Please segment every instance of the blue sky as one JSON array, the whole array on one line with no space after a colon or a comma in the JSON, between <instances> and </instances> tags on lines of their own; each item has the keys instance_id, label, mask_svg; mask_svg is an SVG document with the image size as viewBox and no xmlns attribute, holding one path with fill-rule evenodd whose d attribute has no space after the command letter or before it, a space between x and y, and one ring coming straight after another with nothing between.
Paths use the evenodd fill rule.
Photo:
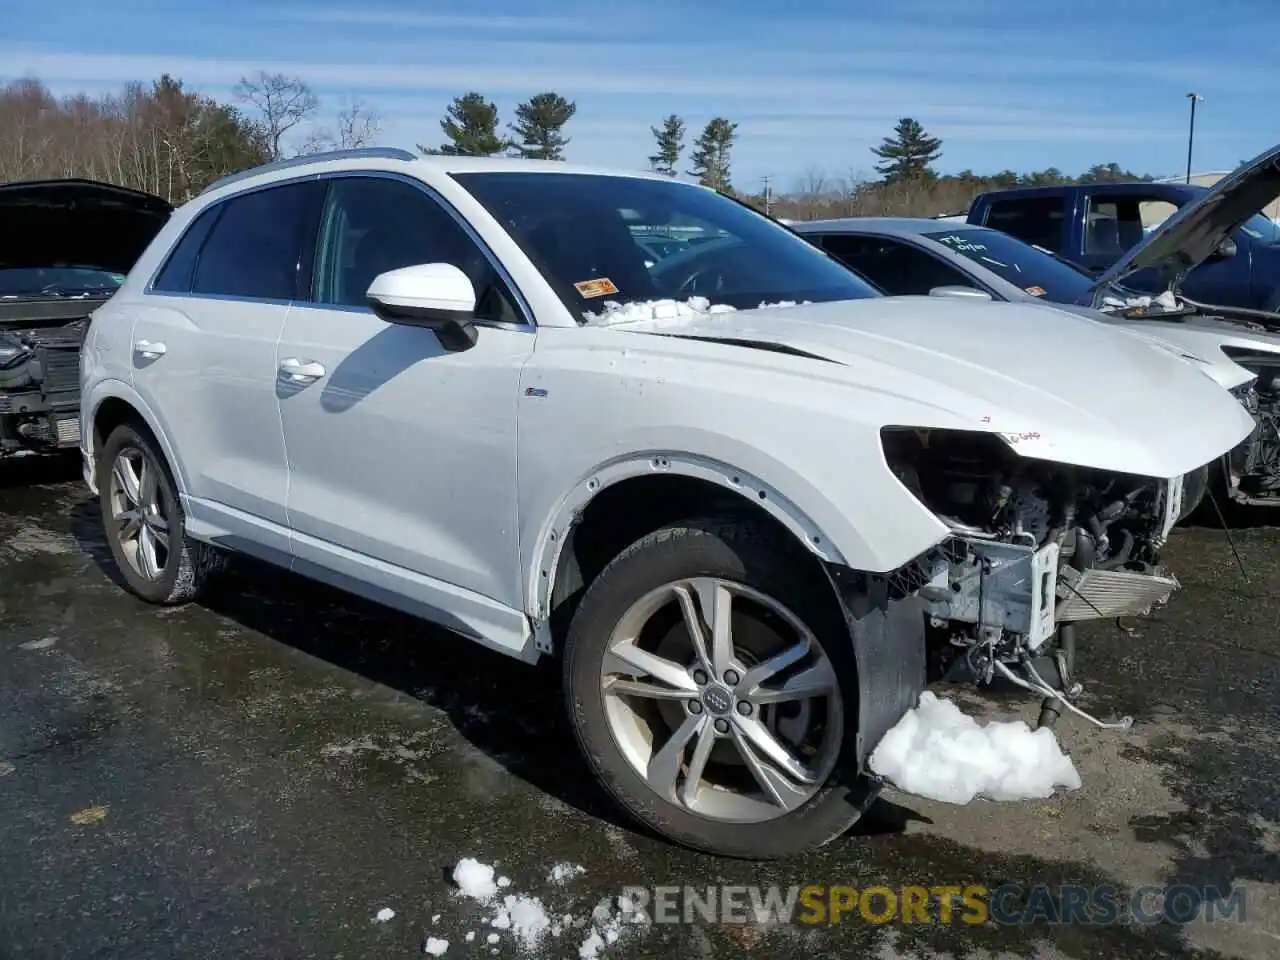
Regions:
<instances>
[{"instance_id":1,"label":"blue sky","mask_svg":"<svg viewBox=\"0 0 1280 960\"><path fill-rule=\"evenodd\" d=\"M758 189L765 173L784 189L818 168L830 177L874 174L871 150L901 116L914 116L945 143L940 170L1040 169L1052 165L1071 172L1112 160L1132 169L1176 175L1185 168L1189 90L1198 90L1195 169L1227 169L1280 140L1280 3L1272 0L1081 0L1067 4L1028 0L710 0L698 3L669 0L546 0L538 5L507 0L313 0L311 4L290 0L135 0L119 5L93 0L0 0L0 79L34 73L59 93L110 90L169 71L193 87L228 100L237 77L263 69L300 75L323 97L322 123L352 96L369 101L384 117L381 142L405 146L440 142L439 118L453 96L475 88L498 102L505 124L517 102L536 92L554 89L578 103L567 154L575 162L643 168L654 143L648 128L670 112L682 115L693 132L716 114L739 122L732 177L739 189Z\"/></svg>"}]
</instances>

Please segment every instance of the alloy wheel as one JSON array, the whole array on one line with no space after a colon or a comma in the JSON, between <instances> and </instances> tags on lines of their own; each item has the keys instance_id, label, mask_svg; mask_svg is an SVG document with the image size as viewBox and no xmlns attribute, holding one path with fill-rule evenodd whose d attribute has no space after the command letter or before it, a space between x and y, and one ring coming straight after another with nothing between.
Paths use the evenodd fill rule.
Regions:
<instances>
[{"instance_id":1,"label":"alloy wheel","mask_svg":"<svg viewBox=\"0 0 1280 960\"><path fill-rule=\"evenodd\" d=\"M827 780L839 756L843 729L842 702L836 671L817 640L799 617L772 598L742 584L715 576L673 581L641 597L623 614L612 631L601 667L601 686L609 729L622 754L650 788L667 801L711 820L744 823L767 821L791 813L813 797Z\"/></svg>"},{"instance_id":2,"label":"alloy wheel","mask_svg":"<svg viewBox=\"0 0 1280 960\"><path fill-rule=\"evenodd\" d=\"M170 541L170 525L164 513L157 466L139 448L127 447L120 451L113 463L109 483L109 499L113 529L109 532L116 537L126 560L137 575L150 582L159 580L168 564Z\"/></svg>"}]
</instances>

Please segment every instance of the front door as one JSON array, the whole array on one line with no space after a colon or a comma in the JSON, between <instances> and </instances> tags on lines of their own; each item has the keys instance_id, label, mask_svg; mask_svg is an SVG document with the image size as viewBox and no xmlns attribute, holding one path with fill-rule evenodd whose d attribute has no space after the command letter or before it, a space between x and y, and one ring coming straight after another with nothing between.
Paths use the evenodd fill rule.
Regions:
<instances>
[{"instance_id":1,"label":"front door","mask_svg":"<svg viewBox=\"0 0 1280 960\"><path fill-rule=\"evenodd\" d=\"M535 333L485 253L441 202L423 188L392 176L350 175L331 179L317 238L311 303L293 305L277 348L278 392L289 470L288 512L296 569L357 579L366 593L370 584L387 586L390 600L410 596L424 605L421 613L502 647L520 646L526 641L517 529L516 420L521 369L533 350ZM431 330L383 322L366 304L365 292L379 272L435 261L456 264L470 277L479 299L477 344L461 352L447 352Z\"/></svg>"}]
</instances>

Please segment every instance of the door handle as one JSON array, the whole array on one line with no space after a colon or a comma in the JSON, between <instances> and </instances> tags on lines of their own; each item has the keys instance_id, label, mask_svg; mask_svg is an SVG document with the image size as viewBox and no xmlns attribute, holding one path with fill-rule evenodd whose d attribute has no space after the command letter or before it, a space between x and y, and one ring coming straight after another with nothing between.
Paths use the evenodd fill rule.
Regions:
<instances>
[{"instance_id":1,"label":"door handle","mask_svg":"<svg viewBox=\"0 0 1280 960\"><path fill-rule=\"evenodd\" d=\"M166 347L164 343L160 342L153 342L145 340L139 340L134 343L134 352L145 359L154 359L166 354Z\"/></svg>"},{"instance_id":2,"label":"door handle","mask_svg":"<svg viewBox=\"0 0 1280 960\"><path fill-rule=\"evenodd\" d=\"M279 371L288 381L301 383L314 381L324 376L327 371L323 365L314 361L305 361L294 358L287 358L279 363Z\"/></svg>"}]
</instances>

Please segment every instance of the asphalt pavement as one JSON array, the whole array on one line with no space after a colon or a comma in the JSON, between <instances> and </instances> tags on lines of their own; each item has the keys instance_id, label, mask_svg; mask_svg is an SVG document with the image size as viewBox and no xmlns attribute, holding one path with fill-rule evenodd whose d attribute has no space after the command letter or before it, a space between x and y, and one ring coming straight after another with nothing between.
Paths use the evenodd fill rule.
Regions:
<instances>
[{"instance_id":1,"label":"asphalt pavement","mask_svg":"<svg viewBox=\"0 0 1280 960\"><path fill-rule=\"evenodd\" d=\"M689 923L628 924L599 957L1095 958L1280 957L1280 705L1280 529L1259 526L1231 531L1247 581L1221 528L1191 527L1176 532L1169 556L1184 587L1166 608L1136 623L1103 623L1081 631L1079 663L1089 708L1106 717L1132 713L1137 723L1126 733L1097 730L1067 716L1056 731L1081 772L1083 788L1052 801L958 807L887 793L851 834L800 860L760 865L690 853L638 831L603 799L582 766L564 720L554 671L526 667L366 601L247 563L204 604L163 611L136 601L114 582L100 524L74 464L0 464L0 958L389 958L422 956L429 937L450 942L445 957L579 957L597 903L635 886L906 886L1038 884L1115 888L1122 899L1148 885L1243 891L1242 908L1227 919L1133 923L875 923L853 911L839 923L745 923L698 915ZM511 879L503 894L538 897L557 925L533 948L483 920L494 912L456 894L448 875L462 857L475 857ZM987 718L1034 720L1039 704L1022 697L978 698L959 690L956 700ZM547 876L557 863L583 867L558 883Z\"/></svg>"}]
</instances>

